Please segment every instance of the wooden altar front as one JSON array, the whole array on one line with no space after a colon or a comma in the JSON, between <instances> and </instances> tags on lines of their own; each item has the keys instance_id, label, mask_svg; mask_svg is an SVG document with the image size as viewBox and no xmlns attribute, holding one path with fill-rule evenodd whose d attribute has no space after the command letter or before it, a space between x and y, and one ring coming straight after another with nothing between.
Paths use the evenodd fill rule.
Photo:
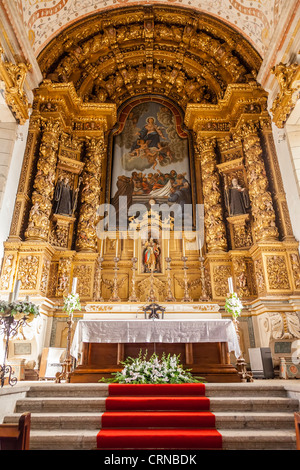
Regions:
<instances>
[{"instance_id":1,"label":"wooden altar front","mask_svg":"<svg viewBox=\"0 0 300 470\"><path fill-rule=\"evenodd\" d=\"M109 378L112 373L122 370L122 361L128 357L137 357L140 351L148 353L148 358L154 351L159 357L163 353L180 355L180 361L185 368L190 369L193 375L202 377L208 382L228 383L233 382L240 382L240 378L235 367L230 363L230 352L234 352L237 358L239 354L238 340L231 320L214 320L117 320L79 320L72 345L72 354L76 359L80 359L77 366L70 376L70 383L91 383L98 382L102 377Z\"/></svg>"}]
</instances>

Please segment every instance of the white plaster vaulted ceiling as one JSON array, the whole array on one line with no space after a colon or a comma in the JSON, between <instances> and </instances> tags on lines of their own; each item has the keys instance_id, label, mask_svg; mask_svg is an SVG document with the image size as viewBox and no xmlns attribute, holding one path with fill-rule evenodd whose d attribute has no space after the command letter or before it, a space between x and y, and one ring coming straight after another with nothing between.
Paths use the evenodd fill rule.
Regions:
<instances>
[{"instance_id":1,"label":"white plaster vaulted ceiling","mask_svg":"<svg viewBox=\"0 0 300 470\"><path fill-rule=\"evenodd\" d=\"M114 8L137 5L149 5L153 4L178 6L190 8L213 16L222 20L243 34L263 57L285 4L288 0L163 0L159 1L147 0L140 2L129 0L14 0L18 6L28 37L37 56L46 44L65 28L83 17Z\"/></svg>"}]
</instances>

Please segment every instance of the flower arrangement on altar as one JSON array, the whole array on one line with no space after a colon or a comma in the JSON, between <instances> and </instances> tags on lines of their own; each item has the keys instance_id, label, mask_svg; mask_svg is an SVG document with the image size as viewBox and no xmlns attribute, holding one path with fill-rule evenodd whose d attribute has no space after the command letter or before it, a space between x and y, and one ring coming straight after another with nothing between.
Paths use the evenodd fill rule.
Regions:
<instances>
[{"instance_id":1,"label":"flower arrangement on altar","mask_svg":"<svg viewBox=\"0 0 300 470\"><path fill-rule=\"evenodd\" d=\"M0 316L6 317L10 316L17 320L25 317L27 321L32 321L36 316L40 315L39 306L31 302L26 300L22 301L11 301L13 302L1 300L0 303Z\"/></svg>"},{"instance_id":2,"label":"flower arrangement on altar","mask_svg":"<svg viewBox=\"0 0 300 470\"><path fill-rule=\"evenodd\" d=\"M76 310L81 310L81 305L79 295L78 293L73 293L73 292L68 295L68 296L64 298L64 303L63 310L67 312L69 315L73 313L75 309Z\"/></svg>"},{"instance_id":3,"label":"flower arrangement on altar","mask_svg":"<svg viewBox=\"0 0 300 470\"><path fill-rule=\"evenodd\" d=\"M242 302L240 300L237 294L233 292L231 292L226 299L225 306L225 310L232 315L234 319L235 319L241 315L241 312L243 308Z\"/></svg>"},{"instance_id":4,"label":"flower arrangement on altar","mask_svg":"<svg viewBox=\"0 0 300 470\"><path fill-rule=\"evenodd\" d=\"M135 358L128 357L125 361L120 363L124 366L123 371L112 373L115 377L111 379L103 378L98 382L105 382L129 384L162 384L166 383L170 384L191 383L197 383L206 381L203 378L191 376L190 370L184 370L179 361L179 356L173 355L174 356L162 354L161 360L155 353L147 360L147 350L144 356L142 356L142 351L140 351L139 356Z\"/></svg>"}]
</instances>

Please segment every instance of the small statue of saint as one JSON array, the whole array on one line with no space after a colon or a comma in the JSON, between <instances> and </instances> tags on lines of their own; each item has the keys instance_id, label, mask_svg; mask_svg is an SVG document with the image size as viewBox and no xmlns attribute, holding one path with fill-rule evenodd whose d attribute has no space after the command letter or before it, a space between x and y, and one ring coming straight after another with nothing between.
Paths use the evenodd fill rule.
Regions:
<instances>
[{"instance_id":1,"label":"small statue of saint","mask_svg":"<svg viewBox=\"0 0 300 470\"><path fill-rule=\"evenodd\" d=\"M54 203L53 212L56 214L71 216L73 211L73 192L70 186L69 182L69 178L65 177L65 178L61 177L58 181L55 188L54 197Z\"/></svg>"},{"instance_id":2,"label":"small statue of saint","mask_svg":"<svg viewBox=\"0 0 300 470\"><path fill-rule=\"evenodd\" d=\"M156 272L160 272L161 269L160 264L160 256L161 252L160 247L157 241L150 238L150 240L146 241L145 246L143 253L143 258L144 272L150 273L151 271Z\"/></svg>"},{"instance_id":3,"label":"small statue of saint","mask_svg":"<svg viewBox=\"0 0 300 470\"><path fill-rule=\"evenodd\" d=\"M226 204L228 211L230 216L245 214L247 214L250 207L250 202L248 192L247 190L239 185L237 178L232 178L232 184L231 188L225 190Z\"/></svg>"}]
</instances>

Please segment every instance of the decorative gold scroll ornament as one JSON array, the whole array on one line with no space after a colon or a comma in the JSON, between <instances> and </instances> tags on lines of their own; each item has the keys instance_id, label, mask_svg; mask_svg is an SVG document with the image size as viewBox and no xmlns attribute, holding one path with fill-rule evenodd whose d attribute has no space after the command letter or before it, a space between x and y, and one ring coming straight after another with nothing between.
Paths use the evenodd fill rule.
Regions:
<instances>
[{"instance_id":1,"label":"decorative gold scroll ornament","mask_svg":"<svg viewBox=\"0 0 300 470\"><path fill-rule=\"evenodd\" d=\"M4 50L0 44L0 79L4 82L5 88L5 100L19 124L23 125L29 117L28 111L31 106L28 101L26 94L24 91L24 83L28 72L31 68L31 64L21 62L16 64L6 61L3 58Z\"/></svg>"},{"instance_id":2,"label":"decorative gold scroll ornament","mask_svg":"<svg viewBox=\"0 0 300 470\"><path fill-rule=\"evenodd\" d=\"M280 63L271 70L276 77L280 87L280 91L273 103L271 110L273 116L273 120L278 128L283 128L288 118L293 110L300 95L300 64L295 63L287 65Z\"/></svg>"}]
</instances>

